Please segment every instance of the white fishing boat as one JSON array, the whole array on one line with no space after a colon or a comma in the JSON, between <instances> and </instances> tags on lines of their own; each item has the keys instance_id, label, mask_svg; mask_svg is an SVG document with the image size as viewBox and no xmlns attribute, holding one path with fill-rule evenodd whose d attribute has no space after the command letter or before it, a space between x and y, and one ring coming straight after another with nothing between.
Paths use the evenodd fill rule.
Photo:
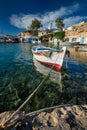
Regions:
<instances>
[{"instance_id":1,"label":"white fishing boat","mask_svg":"<svg viewBox=\"0 0 87 130\"><path fill-rule=\"evenodd\" d=\"M47 66L53 66L53 68L59 71L61 71L63 63L64 55L65 57L66 47L64 47L60 50L57 50L49 47L39 46L35 46L32 48L32 52L35 59L39 62Z\"/></svg>"}]
</instances>

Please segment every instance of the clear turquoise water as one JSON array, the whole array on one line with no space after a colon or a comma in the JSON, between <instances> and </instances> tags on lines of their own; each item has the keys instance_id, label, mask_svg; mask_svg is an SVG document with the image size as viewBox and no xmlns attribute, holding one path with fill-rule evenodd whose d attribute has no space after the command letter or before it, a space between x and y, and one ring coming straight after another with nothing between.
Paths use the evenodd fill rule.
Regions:
<instances>
[{"instance_id":1,"label":"clear turquoise water","mask_svg":"<svg viewBox=\"0 0 87 130\"><path fill-rule=\"evenodd\" d=\"M19 44L0 44L0 112L7 110L9 110L16 109L31 93L38 85L42 80L44 77L42 74L35 71L35 66L33 62L33 59L31 51L32 46L30 44L26 43L21 43ZM87 92L87 63L83 63L69 58L65 60L63 65L66 70L63 73L62 71L61 76L60 78L60 74L59 74L55 72L55 75L54 72L51 74L49 80L47 80L43 86L43 89L41 93L40 91L39 97L37 94L29 103L29 105L32 107L26 107L26 110L34 110L40 108L40 106L43 107L55 105L63 103L80 104L82 104L87 103L87 96L86 98ZM62 93L58 91L58 86L56 83L58 82L52 82L56 79L59 83L59 77L62 81L61 83L63 88ZM66 60L68 64L68 68L66 69ZM46 103L46 99L49 100L47 105ZM50 87L48 90L47 86L51 86ZM40 104L39 101L44 102ZM54 77L57 75L57 78ZM44 73L46 74L46 70ZM61 79L63 76L63 80ZM62 99L60 98L62 95ZM54 99L53 101L53 97L55 97ZM49 81L51 80L52 78L52 81ZM43 94L44 91L45 94Z\"/></svg>"},{"instance_id":2,"label":"clear turquoise water","mask_svg":"<svg viewBox=\"0 0 87 130\"><path fill-rule=\"evenodd\" d=\"M19 105L21 100L25 100L29 93L28 92L29 90L27 89L33 85L33 82L35 82L35 84L38 84L39 74L34 70L32 58L31 47L29 44L0 44L0 109L1 111L9 109L9 104L10 102L10 110L13 107L17 106L18 103ZM13 104L15 105L12 105Z\"/></svg>"}]
</instances>

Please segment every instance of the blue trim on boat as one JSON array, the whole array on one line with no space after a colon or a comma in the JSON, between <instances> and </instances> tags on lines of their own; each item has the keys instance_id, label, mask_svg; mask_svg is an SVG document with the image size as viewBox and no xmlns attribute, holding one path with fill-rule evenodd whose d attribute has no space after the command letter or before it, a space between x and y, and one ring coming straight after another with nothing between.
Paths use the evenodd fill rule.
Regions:
<instances>
[{"instance_id":1,"label":"blue trim on boat","mask_svg":"<svg viewBox=\"0 0 87 130\"><path fill-rule=\"evenodd\" d=\"M49 47L40 46L42 47L40 47L34 46L32 50L32 52L39 54L40 54L40 51L46 51L47 50L51 52L63 52L63 50L59 50L53 49Z\"/></svg>"}]
</instances>

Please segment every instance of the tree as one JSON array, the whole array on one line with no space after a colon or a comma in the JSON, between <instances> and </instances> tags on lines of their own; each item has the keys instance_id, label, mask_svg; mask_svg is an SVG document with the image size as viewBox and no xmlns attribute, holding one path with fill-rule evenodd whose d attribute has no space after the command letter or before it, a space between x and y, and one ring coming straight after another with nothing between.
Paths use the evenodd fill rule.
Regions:
<instances>
[{"instance_id":1,"label":"tree","mask_svg":"<svg viewBox=\"0 0 87 130\"><path fill-rule=\"evenodd\" d=\"M54 21L56 22L57 29L58 28L62 31L64 26L63 19L64 18L58 18Z\"/></svg>"},{"instance_id":2,"label":"tree","mask_svg":"<svg viewBox=\"0 0 87 130\"><path fill-rule=\"evenodd\" d=\"M37 20L39 19L35 19L31 21L33 22L32 23L30 27L32 29L38 30L37 29L41 27L42 27L41 21Z\"/></svg>"},{"instance_id":3,"label":"tree","mask_svg":"<svg viewBox=\"0 0 87 130\"><path fill-rule=\"evenodd\" d=\"M60 31L62 32L58 32L54 33L54 36L59 39L62 40L64 39L65 35L65 31Z\"/></svg>"}]
</instances>

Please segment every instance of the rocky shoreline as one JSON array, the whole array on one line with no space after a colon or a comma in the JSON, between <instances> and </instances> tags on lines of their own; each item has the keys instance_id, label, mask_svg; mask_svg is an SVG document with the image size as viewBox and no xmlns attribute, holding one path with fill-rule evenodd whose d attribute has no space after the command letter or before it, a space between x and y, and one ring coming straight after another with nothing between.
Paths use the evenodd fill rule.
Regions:
<instances>
[{"instance_id":1,"label":"rocky shoreline","mask_svg":"<svg viewBox=\"0 0 87 130\"><path fill-rule=\"evenodd\" d=\"M7 128L7 129L12 130L87 130L87 105L60 105L62 106L57 106L53 108L47 108L47 110L41 110L31 113L25 114L24 112L20 112L11 119L9 123L7 123ZM6 127L3 126L5 125L3 125L5 121L10 117L13 112L4 112L0 114L0 124L1 122L0 126L1 126L0 130L2 129L6 129Z\"/></svg>"}]
</instances>

